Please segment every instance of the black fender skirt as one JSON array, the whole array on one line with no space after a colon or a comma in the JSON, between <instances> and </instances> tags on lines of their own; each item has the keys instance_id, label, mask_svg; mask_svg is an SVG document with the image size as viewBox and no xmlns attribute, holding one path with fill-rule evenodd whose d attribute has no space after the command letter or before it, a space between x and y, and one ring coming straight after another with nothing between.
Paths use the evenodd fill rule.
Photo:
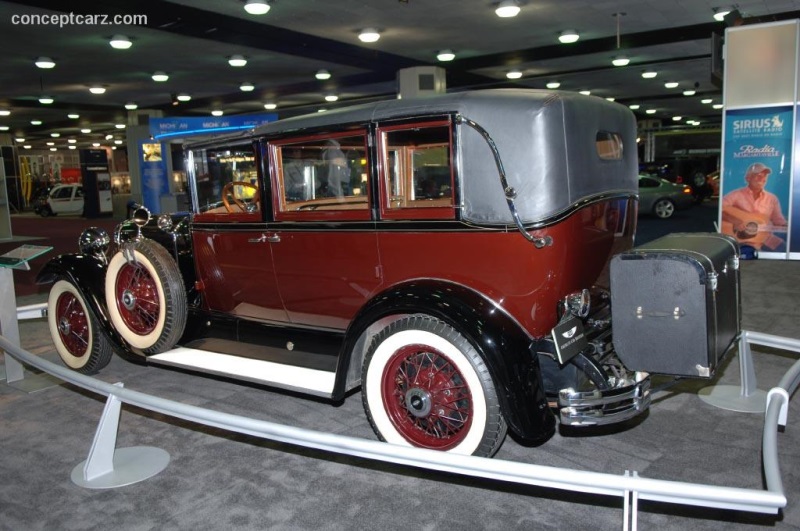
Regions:
<instances>
[{"instance_id":1,"label":"black fender skirt","mask_svg":"<svg viewBox=\"0 0 800 531\"><path fill-rule=\"evenodd\" d=\"M538 357L531 354L530 348L532 341L519 324L497 305L479 293L460 285L441 280L421 279L395 286L373 298L359 313L349 327L338 369L339 374L345 374L350 362L349 357L362 333L374 322L390 315L423 313L444 321L466 336L485 361L495 383L503 412L511 431L525 442L535 444L549 439L555 431L555 418L547 404ZM334 395L344 392L344 380L338 378Z\"/></svg>"},{"instance_id":2,"label":"black fender skirt","mask_svg":"<svg viewBox=\"0 0 800 531\"><path fill-rule=\"evenodd\" d=\"M52 259L43 267L36 277L36 284L43 284L52 283L60 279L65 279L73 283L84 296L89 309L94 315L100 327L111 342L116 352L122 357L130 361L142 362L144 358L143 354L131 349L112 325L108 315L105 296L106 263L94 256L79 254L65 254Z\"/></svg>"}]
</instances>

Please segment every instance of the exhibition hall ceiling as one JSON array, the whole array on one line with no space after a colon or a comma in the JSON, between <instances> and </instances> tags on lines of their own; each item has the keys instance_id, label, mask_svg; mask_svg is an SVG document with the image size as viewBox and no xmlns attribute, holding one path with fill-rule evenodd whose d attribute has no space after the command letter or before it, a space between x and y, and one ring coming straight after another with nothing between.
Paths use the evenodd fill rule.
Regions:
<instances>
[{"instance_id":1,"label":"exhibition hall ceiling","mask_svg":"<svg viewBox=\"0 0 800 531\"><path fill-rule=\"evenodd\" d=\"M0 127L38 149L47 140L60 144L73 137L79 146L92 141L107 144L106 135L122 138L125 132L114 125L128 122L126 104L135 103L139 109L157 109L169 116L210 116L215 109L227 116L244 113L275 112L282 117L397 96L397 70L408 67L434 65L445 68L448 91L496 87L546 88L547 83L560 82L559 90L584 91L628 105L639 105L637 117L675 123L696 120L704 124L719 123L721 111L712 107L721 102L721 89L712 83L712 32L723 33L726 23L713 20L715 11L736 6L746 24L800 18L800 0L519 0L520 13L511 19L496 16L497 1L469 0L274 0L267 15L249 15L242 0L106 0L101 3L85 0L24 0L16 2L0 1L1 39L0 98ZM80 14L114 15L146 15L146 25L92 25L76 23ZM20 24L43 14L72 16L72 24ZM375 43L360 42L358 35L364 28L376 28L381 36ZM114 34L128 37L133 45L125 50L111 48L109 41ZM572 29L581 37L573 44L561 44L559 34ZM33 64L38 57L50 57L56 67L42 70ZM448 62L437 61L437 52L450 49L456 57ZM228 60L239 54L247 60L245 67L230 67ZM612 66L612 59L623 54L630 59L628 66ZM155 82L151 77L157 70L170 76L166 82ZM328 80L315 79L319 69L331 72ZM507 79L510 70L522 73L520 79ZM91 94L93 85L107 89L103 94ZM53 104L39 103L41 95L51 96ZM642 78L644 70L658 73L653 79ZM174 104L179 93L192 99ZM253 84L253 91L241 91L243 83ZM677 88L665 88L667 81L678 82ZM264 109L268 102L277 106L273 112Z\"/></svg>"}]
</instances>

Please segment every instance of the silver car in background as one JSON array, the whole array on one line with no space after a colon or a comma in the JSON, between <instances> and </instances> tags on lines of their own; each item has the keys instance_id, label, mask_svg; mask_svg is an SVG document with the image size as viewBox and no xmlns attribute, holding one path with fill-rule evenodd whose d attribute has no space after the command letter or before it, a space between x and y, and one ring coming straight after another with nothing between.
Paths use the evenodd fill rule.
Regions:
<instances>
[{"instance_id":1,"label":"silver car in background","mask_svg":"<svg viewBox=\"0 0 800 531\"><path fill-rule=\"evenodd\" d=\"M688 185L676 184L655 176L645 175L639 175L639 214L652 214L662 219L671 218L675 211L690 207L693 203L692 190Z\"/></svg>"}]
</instances>

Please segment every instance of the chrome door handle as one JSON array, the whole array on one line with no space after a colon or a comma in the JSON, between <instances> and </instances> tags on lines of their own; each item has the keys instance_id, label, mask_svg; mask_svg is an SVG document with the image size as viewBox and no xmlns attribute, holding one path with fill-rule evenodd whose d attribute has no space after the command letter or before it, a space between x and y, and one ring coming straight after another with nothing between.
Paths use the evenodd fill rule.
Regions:
<instances>
[{"instance_id":1,"label":"chrome door handle","mask_svg":"<svg viewBox=\"0 0 800 531\"><path fill-rule=\"evenodd\" d=\"M280 236L275 233L271 233L273 234L266 235L266 241L273 243L277 243L281 241Z\"/></svg>"}]
</instances>

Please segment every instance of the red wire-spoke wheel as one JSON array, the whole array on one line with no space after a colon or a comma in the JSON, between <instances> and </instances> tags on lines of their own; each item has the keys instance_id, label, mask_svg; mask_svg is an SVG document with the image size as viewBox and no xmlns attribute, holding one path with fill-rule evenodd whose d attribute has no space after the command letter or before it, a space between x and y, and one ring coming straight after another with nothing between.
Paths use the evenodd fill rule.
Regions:
<instances>
[{"instance_id":1,"label":"red wire-spoke wheel","mask_svg":"<svg viewBox=\"0 0 800 531\"><path fill-rule=\"evenodd\" d=\"M55 311L58 331L62 342L72 355L79 358L86 354L89 343L89 327L86 315L76 296L69 292L64 292L57 298Z\"/></svg>"},{"instance_id":2,"label":"red wire-spoke wheel","mask_svg":"<svg viewBox=\"0 0 800 531\"><path fill-rule=\"evenodd\" d=\"M451 326L431 317L416 315L395 321L375 336L365 357L362 379L362 398L368 419L379 438L390 443L473 455L492 456L502 443L507 428L501 412L493 381L483 360L469 341Z\"/></svg>"},{"instance_id":3,"label":"red wire-spoke wheel","mask_svg":"<svg viewBox=\"0 0 800 531\"><path fill-rule=\"evenodd\" d=\"M139 335L146 335L152 333L157 326L161 307L158 288L154 279L143 265L129 263L122 266L116 278L115 293L115 300L121 317L129 329Z\"/></svg>"},{"instance_id":4,"label":"red wire-spoke wheel","mask_svg":"<svg viewBox=\"0 0 800 531\"><path fill-rule=\"evenodd\" d=\"M127 248L116 253L109 261L105 282L106 303L111 322L119 334L130 346L141 350L146 354L155 354L171 349L182 335L186 320L187 308L185 287L176 262L163 246L150 240L143 239L134 243L124 244Z\"/></svg>"},{"instance_id":5,"label":"red wire-spoke wheel","mask_svg":"<svg viewBox=\"0 0 800 531\"><path fill-rule=\"evenodd\" d=\"M72 369L90 375L109 363L112 351L110 344L99 328L93 314L88 310L83 296L75 285L65 280L59 280L53 285L48 300L48 324L56 350L64 363Z\"/></svg>"},{"instance_id":6,"label":"red wire-spoke wheel","mask_svg":"<svg viewBox=\"0 0 800 531\"><path fill-rule=\"evenodd\" d=\"M408 345L396 351L383 372L382 387L384 406L396 429L415 446L447 451L462 442L468 431L472 417L472 399L470 391L457 367L442 353L424 345Z\"/></svg>"}]
</instances>

